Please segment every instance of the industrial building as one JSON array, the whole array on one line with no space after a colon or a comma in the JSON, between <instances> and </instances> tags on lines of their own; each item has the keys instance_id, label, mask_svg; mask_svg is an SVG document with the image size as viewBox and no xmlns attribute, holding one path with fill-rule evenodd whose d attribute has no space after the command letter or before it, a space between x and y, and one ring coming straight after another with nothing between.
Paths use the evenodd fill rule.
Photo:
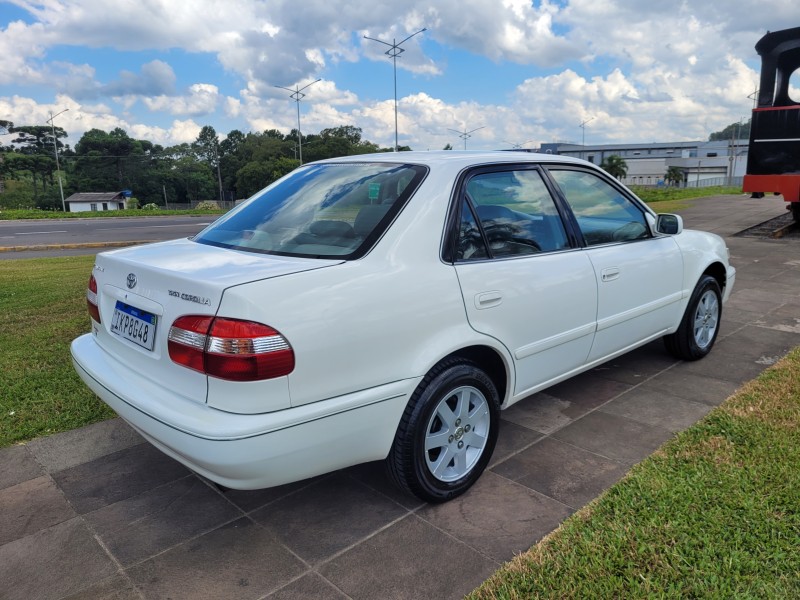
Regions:
<instances>
[{"instance_id":1,"label":"industrial building","mask_svg":"<svg viewBox=\"0 0 800 600\"><path fill-rule=\"evenodd\" d=\"M620 181L628 185L663 185L665 175L669 167L678 167L684 174L683 185L687 187L719 185L741 185L742 178L746 172L748 149L748 139L736 140L673 142L641 144L616 144L584 145L558 142L542 144L539 152L564 155L581 158L598 165L611 155L618 155L626 162L628 169L627 176Z\"/></svg>"}]
</instances>

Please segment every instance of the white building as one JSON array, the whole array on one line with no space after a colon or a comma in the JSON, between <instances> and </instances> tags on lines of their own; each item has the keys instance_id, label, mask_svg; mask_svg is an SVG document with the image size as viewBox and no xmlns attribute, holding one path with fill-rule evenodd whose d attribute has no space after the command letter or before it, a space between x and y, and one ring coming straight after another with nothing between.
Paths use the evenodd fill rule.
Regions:
<instances>
[{"instance_id":1,"label":"white building","mask_svg":"<svg viewBox=\"0 0 800 600\"><path fill-rule=\"evenodd\" d=\"M672 142L668 143L583 145L567 143L542 144L540 152L566 155L584 159L599 165L608 157L614 155L619 156L626 162L628 169L627 176L621 181L628 185L658 185L663 182L668 167L678 167L684 174L684 185L688 187L716 185L740 185L747 168L748 139L705 142Z\"/></svg>"},{"instance_id":2,"label":"white building","mask_svg":"<svg viewBox=\"0 0 800 600\"><path fill-rule=\"evenodd\" d=\"M107 211L122 210L126 208L126 198L122 192L91 192L87 193L75 193L64 200L67 208L67 212Z\"/></svg>"}]
</instances>

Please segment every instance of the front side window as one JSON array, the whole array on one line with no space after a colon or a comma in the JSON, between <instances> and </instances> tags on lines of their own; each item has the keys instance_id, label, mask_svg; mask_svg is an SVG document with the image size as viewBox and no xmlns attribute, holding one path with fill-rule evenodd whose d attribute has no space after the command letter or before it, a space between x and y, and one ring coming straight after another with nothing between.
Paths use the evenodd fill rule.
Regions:
<instances>
[{"instance_id":1,"label":"front side window","mask_svg":"<svg viewBox=\"0 0 800 600\"><path fill-rule=\"evenodd\" d=\"M564 249L569 245L560 216L552 198L538 170L521 170L486 172L474 175L467 181L456 253L456 260L480 259L533 254Z\"/></svg>"},{"instance_id":2,"label":"front side window","mask_svg":"<svg viewBox=\"0 0 800 600\"><path fill-rule=\"evenodd\" d=\"M340 258L351 259L363 256L380 236L423 179L427 171L425 167L415 165L386 163L329 163L304 166L259 193L245 205L217 221L194 238L196 242L261 253L320 258Z\"/></svg>"},{"instance_id":3,"label":"front side window","mask_svg":"<svg viewBox=\"0 0 800 600\"><path fill-rule=\"evenodd\" d=\"M549 173L557 183L573 211L588 246L628 241L646 238L650 236L643 211L612 185L593 173L575 170L549 169Z\"/></svg>"}]
</instances>

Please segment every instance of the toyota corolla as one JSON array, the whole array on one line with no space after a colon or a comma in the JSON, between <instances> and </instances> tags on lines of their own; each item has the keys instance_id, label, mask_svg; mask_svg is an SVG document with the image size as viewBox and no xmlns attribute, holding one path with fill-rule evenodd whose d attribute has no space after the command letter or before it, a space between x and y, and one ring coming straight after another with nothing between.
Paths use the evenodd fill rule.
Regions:
<instances>
[{"instance_id":1,"label":"toyota corolla","mask_svg":"<svg viewBox=\"0 0 800 600\"><path fill-rule=\"evenodd\" d=\"M624 186L590 163L558 156L523 153L410 152L346 157L305 165L262 191L193 237L98 254L86 291L92 331L72 342L74 367L88 386L151 443L200 474L229 488L250 489L279 485L367 461L384 460L394 482L428 502L441 502L465 492L488 464L497 439L500 411L529 395L661 337L670 353L686 361L703 358L712 348L735 276L724 241L716 235L685 229L678 215L657 215Z\"/></svg>"}]
</instances>

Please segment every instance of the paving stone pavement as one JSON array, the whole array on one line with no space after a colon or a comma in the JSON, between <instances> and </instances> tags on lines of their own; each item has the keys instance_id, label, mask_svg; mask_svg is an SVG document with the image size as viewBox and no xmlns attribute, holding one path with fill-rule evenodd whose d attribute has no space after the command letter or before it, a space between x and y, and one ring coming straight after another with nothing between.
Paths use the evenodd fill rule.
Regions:
<instances>
[{"instance_id":1,"label":"paving stone pavement","mask_svg":"<svg viewBox=\"0 0 800 600\"><path fill-rule=\"evenodd\" d=\"M800 343L800 241L731 237L735 232L784 213L783 201L773 198L754 200L744 197L705 198L682 212L687 226L714 231L727 239L738 274L733 294L724 311L720 337L714 351L702 361L684 364L669 357L660 343L654 343L528 398L503 413L499 442L489 469L469 493L445 505L426 505L390 486L377 462L312 479L268 490L221 492L152 447L118 419L0 450L0 597L6 599L283 598L458 598L469 592L514 555L529 548L677 432L691 425L738 388Z\"/></svg>"}]
</instances>

